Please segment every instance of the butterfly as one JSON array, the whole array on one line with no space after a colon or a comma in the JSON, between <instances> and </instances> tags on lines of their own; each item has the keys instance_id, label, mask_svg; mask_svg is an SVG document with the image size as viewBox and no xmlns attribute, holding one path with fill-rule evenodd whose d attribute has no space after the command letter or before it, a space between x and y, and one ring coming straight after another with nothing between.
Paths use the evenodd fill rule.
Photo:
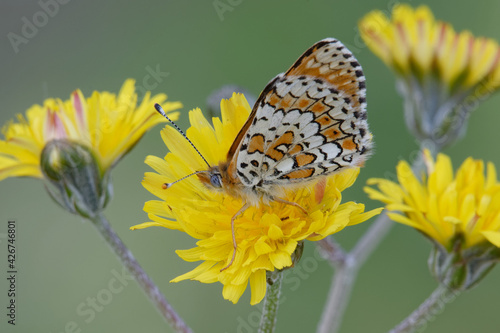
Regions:
<instances>
[{"instance_id":1,"label":"butterfly","mask_svg":"<svg viewBox=\"0 0 500 333\"><path fill-rule=\"evenodd\" d=\"M164 184L163 189L168 188L177 182L196 174L201 182L211 190L222 191L231 196L241 199L244 203L242 207L231 219L232 240L234 249L231 261L221 271L230 267L234 260L237 250L234 222L248 207L276 201L295 206L305 211L299 204L282 199L286 191L348 168L362 166L370 155L373 145L367 122L365 78L360 64L349 50L339 40L329 38L320 41L312 46L284 73L278 75L267 84L257 100L248 119L239 132L228 152L226 160L211 166L181 130L174 124L177 129L191 144L209 167L205 170L199 170L174 182ZM160 106L156 103L155 108L167 118Z\"/></svg>"}]
</instances>

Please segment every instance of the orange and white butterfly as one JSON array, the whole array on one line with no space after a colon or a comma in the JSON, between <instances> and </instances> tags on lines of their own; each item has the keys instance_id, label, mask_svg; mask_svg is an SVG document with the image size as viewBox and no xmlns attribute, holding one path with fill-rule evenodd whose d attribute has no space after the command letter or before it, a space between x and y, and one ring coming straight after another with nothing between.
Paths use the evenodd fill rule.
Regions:
<instances>
[{"instance_id":1,"label":"orange and white butterfly","mask_svg":"<svg viewBox=\"0 0 500 333\"><path fill-rule=\"evenodd\" d=\"M361 66L349 50L338 40L329 38L319 41L307 50L291 67L286 73L277 75L264 89L253 107L251 114L234 141L227 155L227 159L218 165L212 166L203 158L208 166L208 170L199 170L172 183L164 184L165 189L177 182L196 173L202 183L212 190L222 191L229 195L242 199L244 206L232 217L231 224L234 250L232 260L223 270L229 267L234 260L237 248L234 230L234 221L247 207L278 201L303 208L297 204L282 199L286 191L333 173L351 167L362 166L369 156L372 146L372 136L369 131L367 121L365 91L365 79ZM160 105L155 105L156 109L166 117Z\"/></svg>"}]
</instances>

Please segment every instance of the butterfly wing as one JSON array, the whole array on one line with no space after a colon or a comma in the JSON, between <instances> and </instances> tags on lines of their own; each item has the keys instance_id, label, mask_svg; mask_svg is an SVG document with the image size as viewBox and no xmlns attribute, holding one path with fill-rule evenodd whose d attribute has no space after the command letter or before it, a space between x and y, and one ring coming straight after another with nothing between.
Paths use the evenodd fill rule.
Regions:
<instances>
[{"instance_id":1,"label":"butterfly wing","mask_svg":"<svg viewBox=\"0 0 500 333\"><path fill-rule=\"evenodd\" d=\"M286 73L278 75L268 84L259 97L247 122L243 127L229 152L230 167L244 185L267 193L274 186L285 186L289 184L308 180L353 166L361 166L367 158L372 147L372 142L366 119L365 80L361 67L350 51L340 41L333 39L325 39L317 43L305 52Z\"/></svg>"}]
</instances>

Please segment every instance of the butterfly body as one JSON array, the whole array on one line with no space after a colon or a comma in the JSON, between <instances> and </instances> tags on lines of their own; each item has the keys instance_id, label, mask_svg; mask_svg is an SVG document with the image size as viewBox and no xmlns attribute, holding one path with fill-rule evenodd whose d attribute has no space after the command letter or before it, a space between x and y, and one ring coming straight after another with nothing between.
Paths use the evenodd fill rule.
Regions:
<instances>
[{"instance_id":1,"label":"butterfly body","mask_svg":"<svg viewBox=\"0 0 500 333\"><path fill-rule=\"evenodd\" d=\"M242 183L236 172L231 173L229 169L230 163L223 162L217 166L212 167L206 172L202 172L197 174L198 177L203 184L213 191L222 192L233 197L239 198L250 205L257 206L260 204L266 204L276 199L285 195L287 188L279 187L279 188L268 182L267 183L262 179L251 187Z\"/></svg>"}]
</instances>

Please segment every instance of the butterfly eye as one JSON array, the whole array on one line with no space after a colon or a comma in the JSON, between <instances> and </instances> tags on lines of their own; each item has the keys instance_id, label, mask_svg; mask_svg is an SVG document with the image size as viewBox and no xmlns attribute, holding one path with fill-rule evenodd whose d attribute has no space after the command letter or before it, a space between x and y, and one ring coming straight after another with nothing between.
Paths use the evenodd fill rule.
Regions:
<instances>
[{"instance_id":1,"label":"butterfly eye","mask_svg":"<svg viewBox=\"0 0 500 333\"><path fill-rule=\"evenodd\" d=\"M222 182L221 175L219 174L211 174L210 177L210 181L211 185L215 187L216 188L222 188Z\"/></svg>"}]
</instances>

